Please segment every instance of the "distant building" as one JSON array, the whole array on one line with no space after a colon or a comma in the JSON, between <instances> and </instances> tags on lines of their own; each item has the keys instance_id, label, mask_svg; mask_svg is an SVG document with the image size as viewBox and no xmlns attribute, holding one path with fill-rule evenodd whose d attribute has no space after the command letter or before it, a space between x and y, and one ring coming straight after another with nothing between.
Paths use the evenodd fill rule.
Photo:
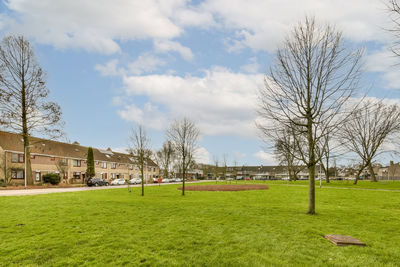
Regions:
<instances>
[{"instance_id":1,"label":"distant building","mask_svg":"<svg viewBox=\"0 0 400 267\"><path fill-rule=\"evenodd\" d=\"M47 173L58 173L61 177L63 183L82 183L86 176L86 162L88 147L81 146L76 142L72 144L32 137L30 142L31 162L31 167L34 183L38 184L42 182L42 176ZM2 131L0 131L0 179L6 180L11 184L24 184L24 167L25 165L23 141L21 135ZM105 179L110 181L119 178L128 179L135 178L139 178L140 174L139 168L134 163L134 159L128 154L115 152L110 149L99 149L93 148L95 164L95 177ZM152 160L148 160L144 173L145 179L150 180L159 176L159 168Z\"/></svg>"}]
</instances>

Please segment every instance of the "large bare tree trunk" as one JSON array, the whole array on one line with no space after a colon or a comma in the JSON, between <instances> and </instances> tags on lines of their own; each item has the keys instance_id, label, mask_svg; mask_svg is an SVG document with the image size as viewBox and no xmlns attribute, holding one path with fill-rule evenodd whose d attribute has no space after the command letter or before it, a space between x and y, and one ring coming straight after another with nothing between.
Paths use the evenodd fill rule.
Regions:
<instances>
[{"instance_id":1,"label":"large bare tree trunk","mask_svg":"<svg viewBox=\"0 0 400 267\"><path fill-rule=\"evenodd\" d=\"M22 78L22 95L21 93L22 99L22 133L24 144L24 161L26 161L25 165L24 166L26 177L24 177L26 180L26 184L29 185L33 185L30 156L29 139L28 129L27 122L27 110L25 86L24 82L24 78Z\"/></svg>"},{"instance_id":2,"label":"large bare tree trunk","mask_svg":"<svg viewBox=\"0 0 400 267\"><path fill-rule=\"evenodd\" d=\"M377 182L377 181L373 168L371 162L368 166L368 167L370 174L370 178L371 182Z\"/></svg>"},{"instance_id":3,"label":"large bare tree trunk","mask_svg":"<svg viewBox=\"0 0 400 267\"><path fill-rule=\"evenodd\" d=\"M360 169L357 173L353 184L355 184L356 185L360 176L363 169Z\"/></svg>"},{"instance_id":4,"label":"large bare tree trunk","mask_svg":"<svg viewBox=\"0 0 400 267\"><path fill-rule=\"evenodd\" d=\"M313 138L312 120L311 116L309 116L308 121L308 140L309 164L308 168L309 174L309 196L308 209L307 213L312 215L315 214L315 153L314 146L315 144Z\"/></svg>"}]
</instances>

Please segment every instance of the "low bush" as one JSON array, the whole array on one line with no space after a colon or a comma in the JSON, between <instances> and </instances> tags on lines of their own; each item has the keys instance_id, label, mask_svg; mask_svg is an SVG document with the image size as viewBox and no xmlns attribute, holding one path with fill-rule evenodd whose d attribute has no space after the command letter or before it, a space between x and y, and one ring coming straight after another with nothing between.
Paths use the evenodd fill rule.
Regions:
<instances>
[{"instance_id":1,"label":"low bush","mask_svg":"<svg viewBox=\"0 0 400 267\"><path fill-rule=\"evenodd\" d=\"M49 183L53 185L57 185L61 181L61 177L58 174L54 173L50 173L46 174L42 176L44 184L45 183Z\"/></svg>"}]
</instances>

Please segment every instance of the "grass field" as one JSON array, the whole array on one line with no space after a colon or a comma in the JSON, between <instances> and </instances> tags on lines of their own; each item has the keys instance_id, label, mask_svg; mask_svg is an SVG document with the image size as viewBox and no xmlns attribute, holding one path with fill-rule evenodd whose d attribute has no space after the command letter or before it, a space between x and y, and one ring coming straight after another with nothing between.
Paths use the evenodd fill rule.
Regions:
<instances>
[{"instance_id":1,"label":"grass field","mask_svg":"<svg viewBox=\"0 0 400 267\"><path fill-rule=\"evenodd\" d=\"M383 180L376 182L371 182L368 180L360 180L355 186L352 181L347 180L345 181L333 180L328 183L324 182L326 181L322 181L322 187L339 187L344 188L375 189L396 190L400 190L400 181L391 181ZM277 180L271 181L264 181L270 184L293 185L308 185L308 180L287 181ZM316 187L320 186L320 180L315 181ZM241 183L245 183L245 181L237 181ZM264 183L262 180L262 182L258 181L260 183ZM234 180L233 183L237 183Z\"/></svg>"},{"instance_id":2,"label":"grass field","mask_svg":"<svg viewBox=\"0 0 400 267\"><path fill-rule=\"evenodd\" d=\"M399 249L400 245L400 192L331 189L325 188L317 189L317 215L311 216L305 214L307 206L307 188L266 182L270 186L270 190L229 192L188 192L183 198L175 185L147 187L145 197L139 197L139 187L129 193L124 189L118 189L17 197L0 197L0 266L42 265L64 266L95 265L123 265L164 266L168 265L203 266L274 266L279 265L296 266L398 266L400 259ZM367 247L337 247L323 238L324 234L344 234L356 237L367 243Z\"/></svg>"}]
</instances>

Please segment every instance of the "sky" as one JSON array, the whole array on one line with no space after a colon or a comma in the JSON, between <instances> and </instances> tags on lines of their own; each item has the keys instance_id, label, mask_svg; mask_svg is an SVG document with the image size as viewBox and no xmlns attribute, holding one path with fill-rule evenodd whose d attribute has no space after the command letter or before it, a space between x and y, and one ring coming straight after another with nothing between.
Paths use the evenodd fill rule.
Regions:
<instances>
[{"instance_id":1,"label":"sky","mask_svg":"<svg viewBox=\"0 0 400 267\"><path fill-rule=\"evenodd\" d=\"M22 34L28 38L34 47L37 59L47 74L47 85L51 92L50 98L62 107L66 138L71 141L77 141L82 145L121 151L129 145L129 137L133 128L138 124L144 124L151 138L153 150L160 148L165 139L165 131L173 120L188 117L196 123L201 133L197 158L197 162L212 163L216 157L221 161L225 153L229 165L235 161L240 165L267 165L276 164L273 154L262 141L254 122L257 118L257 90L263 86L263 79L274 62L275 52L292 27L307 15L314 16L318 22L334 24L342 32L348 46L353 49L364 48L362 87L368 88L370 97L387 98L400 103L400 80L398 59L392 56L389 48L394 39L386 29L391 28L391 22L382 0L279 0L213 0L197 1L175 0L95 0L9 0L0 2L0 33L2 37L8 34Z\"/></svg>"}]
</instances>

